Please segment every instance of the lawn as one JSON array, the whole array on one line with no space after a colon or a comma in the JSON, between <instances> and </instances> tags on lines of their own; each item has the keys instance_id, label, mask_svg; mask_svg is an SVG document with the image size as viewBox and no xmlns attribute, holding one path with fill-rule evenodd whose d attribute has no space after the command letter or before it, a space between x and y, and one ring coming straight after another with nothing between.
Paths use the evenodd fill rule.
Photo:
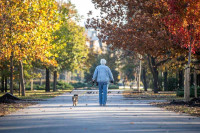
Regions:
<instances>
[{"instance_id":1,"label":"lawn","mask_svg":"<svg viewBox=\"0 0 200 133\"><path fill-rule=\"evenodd\" d=\"M145 91L140 92L129 90L125 91L124 90L123 95L124 97L129 99L138 100L169 100L178 99L182 99L181 97L177 97L175 92L166 91L164 92L160 92L156 94L155 95L153 91L149 91L145 92Z\"/></svg>"},{"instance_id":2,"label":"lawn","mask_svg":"<svg viewBox=\"0 0 200 133\"><path fill-rule=\"evenodd\" d=\"M38 101L43 100L50 98L52 98L67 92L71 92L71 90L62 90L55 92L46 92L43 90L39 90L35 91L26 91L26 96L18 96L18 93L16 92L15 91L14 96L18 97L19 98L24 100L20 100L12 103L0 103L0 116L2 116L7 115L20 109L22 109L29 106L36 104L37 104ZM5 94L6 93L0 93L0 97Z\"/></svg>"},{"instance_id":3,"label":"lawn","mask_svg":"<svg viewBox=\"0 0 200 133\"><path fill-rule=\"evenodd\" d=\"M56 96L57 96L66 92L71 92L71 90L61 90L54 92L46 92L43 90L35 90L33 91L26 91L26 96L19 96L18 92L15 92L13 95L21 99L25 99L36 100L42 100L55 97ZM6 93L0 93L0 97L5 94Z\"/></svg>"},{"instance_id":4,"label":"lawn","mask_svg":"<svg viewBox=\"0 0 200 133\"><path fill-rule=\"evenodd\" d=\"M159 92L158 94L154 94L152 91L146 92L142 92L140 93L136 91L128 90L123 92L123 96L128 99L137 100L167 100L164 102L155 102L151 103L151 105L166 109L166 110L173 111L179 113L185 113L191 115L198 116L199 118L200 114L200 103L196 103L193 107L193 105L185 104L179 105L181 104L175 104L172 102L170 102L174 100L176 101L180 101L180 102L184 100L183 97L177 97L175 92Z\"/></svg>"}]
</instances>

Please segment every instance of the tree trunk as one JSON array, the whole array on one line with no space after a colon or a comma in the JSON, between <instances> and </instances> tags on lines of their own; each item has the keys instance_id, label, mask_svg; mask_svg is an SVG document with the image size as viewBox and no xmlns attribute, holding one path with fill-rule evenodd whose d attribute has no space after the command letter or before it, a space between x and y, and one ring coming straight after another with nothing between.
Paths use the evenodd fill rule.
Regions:
<instances>
[{"instance_id":1,"label":"tree trunk","mask_svg":"<svg viewBox=\"0 0 200 133\"><path fill-rule=\"evenodd\" d=\"M196 99L197 97L197 77L196 70L194 70L194 93Z\"/></svg>"},{"instance_id":2,"label":"tree trunk","mask_svg":"<svg viewBox=\"0 0 200 133\"><path fill-rule=\"evenodd\" d=\"M164 91L167 91L168 89L168 82L167 84L168 72L166 70L164 73Z\"/></svg>"},{"instance_id":3,"label":"tree trunk","mask_svg":"<svg viewBox=\"0 0 200 133\"><path fill-rule=\"evenodd\" d=\"M191 34L190 39L189 53L188 56L188 63L185 69L185 78L184 93L184 98L186 102L190 100L190 71L191 57L191 46L193 42L193 38Z\"/></svg>"},{"instance_id":4,"label":"tree trunk","mask_svg":"<svg viewBox=\"0 0 200 133\"><path fill-rule=\"evenodd\" d=\"M148 56L148 60L149 66L153 76L153 88L154 86L153 90L154 88L154 93L158 93L158 73L157 66L155 62L155 58L151 56Z\"/></svg>"},{"instance_id":5,"label":"tree trunk","mask_svg":"<svg viewBox=\"0 0 200 133\"><path fill-rule=\"evenodd\" d=\"M153 79L154 79L153 83L154 87L154 93L158 93L158 71L156 70L154 70Z\"/></svg>"},{"instance_id":6,"label":"tree trunk","mask_svg":"<svg viewBox=\"0 0 200 133\"><path fill-rule=\"evenodd\" d=\"M31 91L33 91L33 78L30 80L31 84Z\"/></svg>"},{"instance_id":7,"label":"tree trunk","mask_svg":"<svg viewBox=\"0 0 200 133\"><path fill-rule=\"evenodd\" d=\"M146 76L146 68L143 67L142 74L142 80L143 78L142 82L143 80L144 90L147 91L147 87Z\"/></svg>"},{"instance_id":8,"label":"tree trunk","mask_svg":"<svg viewBox=\"0 0 200 133\"><path fill-rule=\"evenodd\" d=\"M19 81L19 97L21 94L21 86Z\"/></svg>"},{"instance_id":9,"label":"tree trunk","mask_svg":"<svg viewBox=\"0 0 200 133\"><path fill-rule=\"evenodd\" d=\"M5 91L5 87L4 84L5 86L4 82L5 78L3 74L1 80L1 92L3 93Z\"/></svg>"},{"instance_id":10,"label":"tree trunk","mask_svg":"<svg viewBox=\"0 0 200 133\"><path fill-rule=\"evenodd\" d=\"M139 67L138 78L137 87L139 93L140 91L140 87L141 75L141 59L139 62Z\"/></svg>"},{"instance_id":11,"label":"tree trunk","mask_svg":"<svg viewBox=\"0 0 200 133\"><path fill-rule=\"evenodd\" d=\"M184 81L184 97L185 101L189 101L190 99L190 67L187 67L185 70L185 74L184 78L185 76Z\"/></svg>"},{"instance_id":12,"label":"tree trunk","mask_svg":"<svg viewBox=\"0 0 200 133\"><path fill-rule=\"evenodd\" d=\"M179 82L178 80L179 84L179 89L183 89L184 83L183 84L183 79L184 75L183 74L183 70L179 70Z\"/></svg>"},{"instance_id":13,"label":"tree trunk","mask_svg":"<svg viewBox=\"0 0 200 133\"><path fill-rule=\"evenodd\" d=\"M57 71L54 71L54 75L53 88L54 93L56 90L57 78Z\"/></svg>"},{"instance_id":14,"label":"tree trunk","mask_svg":"<svg viewBox=\"0 0 200 133\"><path fill-rule=\"evenodd\" d=\"M46 68L46 85L45 90L46 92L50 92L50 78L49 73L50 73L48 68Z\"/></svg>"},{"instance_id":15,"label":"tree trunk","mask_svg":"<svg viewBox=\"0 0 200 133\"><path fill-rule=\"evenodd\" d=\"M7 76L5 76L5 92L7 92L7 82L8 84L7 80Z\"/></svg>"},{"instance_id":16,"label":"tree trunk","mask_svg":"<svg viewBox=\"0 0 200 133\"><path fill-rule=\"evenodd\" d=\"M40 85L42 85L42 78L40 78Z\"/></svg>"},{"instance_id":17,"label":"tree trunk","mask_svg":"<svg viewBox=\"0 0 200 133\"><path fill-rule=\"evenodd\" d=\"M10 61L10 93L13 94L13 54L15 53L11 52Z\"/></svg>"},{"instance_id":18,"label":"tree trunk","mask_svg":"<svg viewBox=\"0 0 200 133\"><path fill-rule=\"evenodd\" d=\"M23 66L23 62L21 61L19 62L20 70L20 78L21 92L22 96L25 96L25 90L24 77Z\"/></svg>"}]
</instances>

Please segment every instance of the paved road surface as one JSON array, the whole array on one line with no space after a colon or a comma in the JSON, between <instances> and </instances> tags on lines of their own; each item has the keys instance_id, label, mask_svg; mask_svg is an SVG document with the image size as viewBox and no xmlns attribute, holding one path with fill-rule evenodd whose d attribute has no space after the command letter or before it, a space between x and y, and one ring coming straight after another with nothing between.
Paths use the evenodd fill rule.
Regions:
<instances>
[{"instance_id":1,"label":"paved road surface","mask_svg":"<svg viewBox=\"0 0 200 133\"><path fill-rule=\"evenodd\" d=\"M110 93L108 97L108 103L106 107L102 107L98 106L98 95L94 90L91 94L87 94L86 91L75 91L72 93L67 93L62 95L55 98L50 99L46 101L43 101L38 104L19 111L10 115L0 118L0 133L146 133L200 133L200 118L190 116L167 111L147 104L152 101L144 100L127 100L123 98L121 94L118 94L118 91ZM77 107L72 106L71 98L74 93L79 94L79 103Z\"/></svg>"}]
</instances>

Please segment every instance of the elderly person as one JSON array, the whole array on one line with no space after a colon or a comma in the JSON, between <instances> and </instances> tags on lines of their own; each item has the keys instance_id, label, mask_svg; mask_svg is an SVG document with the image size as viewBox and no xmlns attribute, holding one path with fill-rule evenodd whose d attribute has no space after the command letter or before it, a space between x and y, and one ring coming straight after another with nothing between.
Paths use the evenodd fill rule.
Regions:
<instances>
[{"instance_id":1,"label":"elderly person","mask_svg":"<svg viewBox=\"0 0 200 133\"><path fill-rule=\"evenodd\" d=\"M107 91L109 83L109 82L113 83L114 81L112 73L109 67L104 64L106 64L106 60L105 59L101 59L100 61L101 65L97 66L94 72L92 80L93 80L94 83L95 79L98 83L99 91L99 102L100 106L106 106L107 96Z\"/></svg>"}]
</instances>

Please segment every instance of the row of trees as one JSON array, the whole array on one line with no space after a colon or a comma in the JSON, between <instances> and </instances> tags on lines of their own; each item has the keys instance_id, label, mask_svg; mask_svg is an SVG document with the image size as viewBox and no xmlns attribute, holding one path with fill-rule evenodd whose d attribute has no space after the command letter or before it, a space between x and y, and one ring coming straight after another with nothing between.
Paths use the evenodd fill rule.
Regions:
<instances>
[{"instance_id":1,"label":"row of trees","mask_svg":"<svg viewBox=\"0 0 200 133\"><path fill-rule=\"evenodd\" d=\"M107 0L103 1L97 0L92 0L96 8L100 8L101 14L99 18L88 19L87 26L100 30L100 34L99 37L116 48L132 51L134 51L143 56L143 59L148 61L148 65L150 69L153 76L154 88L154 92L157 93L158 91L158 69L161 68L167 72L168 69L171 68L179 69L180 71L186 67L185 90L185 96L186 100L189 100L189 79L191 63L191 56L195 59L199 59L200 45L200 6L199 8L200 1L186 0L148 0L150 1L142 0Z\"/></svg>"},{"instance_id":2,"label":"row of trees","mask_svg":"<svg viewBox=\"0 0 200 133\"><path fill-rule=\"evenodd\" d=\"M86 49L85 44L84 28L77 25L76 22L79 21L80 17L77 13L75 6L70 3L57 2L54 0L0 0L0 57L1 63L0 61L2 92L7 90L8 77L10 77L9 80L10 92L13 93L13 80L20 82L20 86L23 97L25 94L24 76L29 75L29 78L34 79L34 72L35 68L39 68L46 69L46 91L50 91L49 78L49 74L50 70L54 71L54 87L53 91L56 91L57 72L65 69L71 71L77 68L82 69L77 65L81 62L85 62L83 57L87 57L88 50Z\"/></svg>"}]
</instances>

